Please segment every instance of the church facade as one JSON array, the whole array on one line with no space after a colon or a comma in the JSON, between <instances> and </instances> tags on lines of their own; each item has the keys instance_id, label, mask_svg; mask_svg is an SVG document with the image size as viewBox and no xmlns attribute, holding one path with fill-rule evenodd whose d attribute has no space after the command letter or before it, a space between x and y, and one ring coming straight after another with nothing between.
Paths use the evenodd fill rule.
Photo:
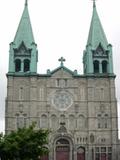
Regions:
<instances>
[{"instance_id":1,"label":"church facade","mask_svg":"<svg viewBox=\"0 0 120 160\"><path fill-rule=\"evenodd\" d=\"M45 129L49 129L52 131L49 137L49 155L41 158L44 160L119 160L118 153L118 130L117 107L117 102L115 92L115 75L113 70L112 47L108 42L106 37L98 15L95 3L93 5L93 12L87 44L83 56L83 63L84 73L80 75L76 70L72 71L63 65L65 60L62 56L59 60L61 62L59 67L52 71L48 70L46 74L38 74L37 72L38 52L36 43L35 43L30 20L27 1L24 8L24 9L14 40L10 45L9 60L9 70L7 74L7 87L6 110L5 116L6 122L6 128L5 126L6 134L21 127L28 127L32 122L36 122L36 129L42 128Z\"/></svg>"}]
</instances>

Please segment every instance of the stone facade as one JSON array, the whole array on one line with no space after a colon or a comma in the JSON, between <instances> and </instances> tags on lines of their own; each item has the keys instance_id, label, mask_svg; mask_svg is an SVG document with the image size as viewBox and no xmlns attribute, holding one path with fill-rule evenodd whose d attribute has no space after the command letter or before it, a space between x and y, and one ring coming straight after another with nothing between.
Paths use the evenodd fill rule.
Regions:
<instances>
[{"instance_id":1,"label":"stone facade","mask_svg":"<svg viewBox=\"0 0 120 160\"><path fill-rule=\"evenodd\" d=\"M29 15L27 2L25 3L25 7L22 16L14 41L10 45L9 66L9 70L7 74L7 87L6 110L5 116L6 120L6 125L5 129L7 134L22 127L28 127L32 122L36 122L36 129L42 128L51 130L48 147L50 152L48 156L42 157L42 160L115 160L119 160L118 152L119 152L117 107L117 102L115 92L115 76L113 71L112 52L112 46L107 41L100 21L97 13L95 1L93 3L93 13L87 45L83 55L84 74L79 75L76 70L72 71L64 66L65 59L62 56L59 60L61 63L59 67L52 71L48 70L46 74L37 74L37 67L38 55L37 46L34 40Z\"/></svg>"},{"instance_id":2,"label":"stone facade","mask_svg":"<svg viewBox=\"0 0 120 160\"><path fill-rule=\"evenodd\" d=\"M10 132L11 130L15 130L19 127L28 126L34 121L37 123L36 128L41 128L50 129L52 133L49 138L50 143L49 144L50 152L49 156L50 160L55 159L56 155L56 141L62 138L69 141L70 147L71 160L76 160L77 154L80 148L80 147L85 149L85 154L86 160L92 160L97 154L97 149L103 148L104 151L106 146L106 153L109 149L109 155L113 155L111 160L117 160L117 156L116 152L118 137L117 130L118 132L117 119L117 103L115 95L114 77L105 76L101 77L95 76L86 76L74 75L74 72L68 72L65 67L61 67L50 75L44 75L28 76L24 77L20 76L8 76L8 91L6 103L6 133ZM57 91L62 91L70 93L72 99L72 103L70 105L67 109L64 104L59 105L61 106L56 106L53 101ZM67 102L67 97L65 97L65 98ZM62 101L66 101L63 98ZM112 152L110 151L112 148Z\"/></svg>"}]
</instances>

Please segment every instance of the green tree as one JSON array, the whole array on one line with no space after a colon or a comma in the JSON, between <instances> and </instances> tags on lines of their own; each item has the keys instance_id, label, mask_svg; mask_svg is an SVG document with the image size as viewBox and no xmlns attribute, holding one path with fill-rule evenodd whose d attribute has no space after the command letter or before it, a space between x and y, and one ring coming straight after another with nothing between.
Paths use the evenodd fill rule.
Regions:
<instances>
[{"instance_id":1,"label":"green tree","mask_svg":"<svg viewBox=\"0 0 120 160\"><path fill-rule=\"evenodd\" d=\"M48 143L48 138L49 132L48 130L44 130L38 129L40 130L35 130L35 126L34 124L27 128L21 128L16 131L14 131L7 135L0 134L0 156L1 160L17 160L15 159L22 160L36 160L40 159L37 157L41 157L44 155L48 154L48 150L46 146Z\"/></svg>"}]
</instances>

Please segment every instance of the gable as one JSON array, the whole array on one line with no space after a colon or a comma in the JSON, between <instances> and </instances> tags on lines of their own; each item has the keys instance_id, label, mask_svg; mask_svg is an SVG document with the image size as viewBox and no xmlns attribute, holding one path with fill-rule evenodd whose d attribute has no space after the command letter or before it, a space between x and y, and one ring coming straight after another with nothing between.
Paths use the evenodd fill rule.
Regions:
<instances>
[{"instance_id":1,"label":"gable","mask_svg":"<svg viewBox=\"0 0 120 160\"><path fill-rule=\"evenodd\" d=\"M58 67L58 68L52 71L51 72L51 77L62 78L70 78L74 76L74 72L63 66L62 67Z\"/></svg>"}]
</instances>

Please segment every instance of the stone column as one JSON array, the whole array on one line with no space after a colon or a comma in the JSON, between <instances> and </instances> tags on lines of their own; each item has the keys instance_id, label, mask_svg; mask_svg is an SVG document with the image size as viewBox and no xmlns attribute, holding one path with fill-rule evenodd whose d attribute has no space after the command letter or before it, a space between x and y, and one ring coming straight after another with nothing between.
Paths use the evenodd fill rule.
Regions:
<instances>
[{"instance_id":1,"label":"stone column","mask_svg":"<svg viewBox=\"0 0 120 160\"><path fill-rule=\"evenodd\" d=\"M99 73L102 73L102 62L99 62Z\"/></svg>"},{"instance_id":2,"label":"stone column","mask_svg":"<svg viewBox=\"0 0 120 160\"><path fill-rule=\"evenodd\" d=\"M25 61L21 60L21 72L24 72L24 62Z\"/></svg>"}]
</instances>

